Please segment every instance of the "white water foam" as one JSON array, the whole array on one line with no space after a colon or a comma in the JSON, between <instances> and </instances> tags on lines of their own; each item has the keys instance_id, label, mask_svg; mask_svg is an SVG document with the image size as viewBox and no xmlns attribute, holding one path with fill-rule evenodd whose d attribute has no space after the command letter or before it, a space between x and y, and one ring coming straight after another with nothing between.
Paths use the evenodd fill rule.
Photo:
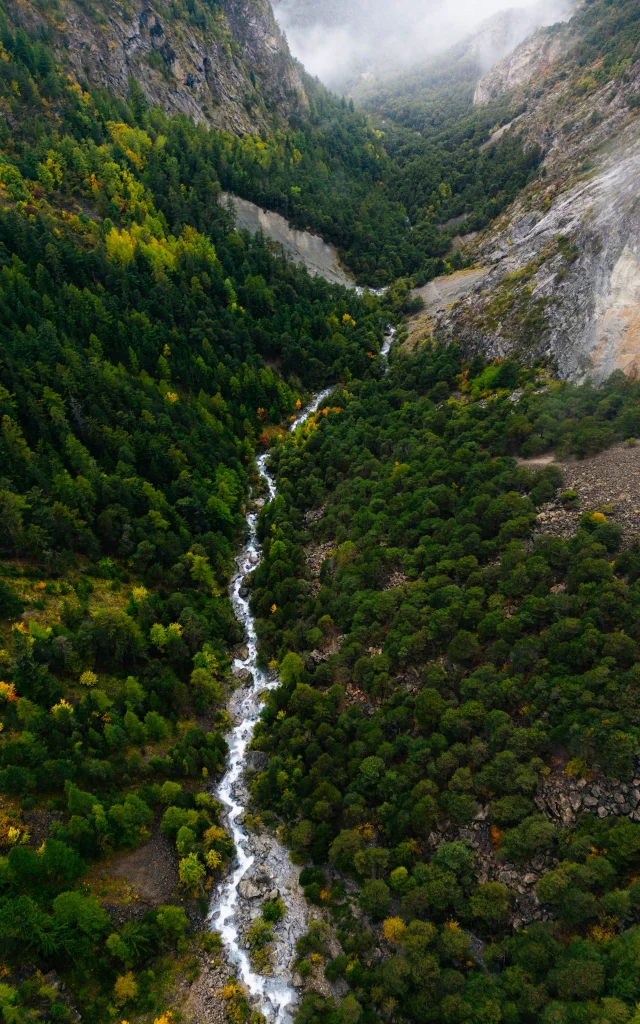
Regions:
<instances>
[{"instance_id":1,"label":"white water foam","mask_svg":"<svg viewBox=\"0 0 640 1024\"><path fill-rule=\"evenodd\" d=\"M239 721L228 736L229 756L227 769L216 791L216 795L225 808L227 821L236 849L234 868L218 887L211 903L209 918L212 929L220 933L231 963L235 966L238 976L267 1019L275 1024L288 1024L291 1019L289 1009L298 997L288 980L288 962L284 973L262 976L252 969L248 955L242 945L238 919L239 884L255 863L246 829L240 822L247 808L238 798L247 750L261 711L260 693L280 686L279 678L268 677L258 665L255 623L248 598L241 595L245 577L259 565L262 555L257 536L258 512L250 510L247 514L248 538L236 560L237 569L231 585L230 596L236 616L243 625L248 658L233 660L234 670L249 669L254 681L235 708ZM289 428L292 433L307 420L334 389L328 388L319 393L311 404L297 416ZM267 484L269 501L273 500L277 494L275 481L266 468L268 452L257 458L258 472ZM390 327L381 349L381 356L386 358L396 330ZM296 936L292 934L289 962L293 957ZM269 835L268 840L279 846L277 839Z\"/></svg>"}]
</instances>

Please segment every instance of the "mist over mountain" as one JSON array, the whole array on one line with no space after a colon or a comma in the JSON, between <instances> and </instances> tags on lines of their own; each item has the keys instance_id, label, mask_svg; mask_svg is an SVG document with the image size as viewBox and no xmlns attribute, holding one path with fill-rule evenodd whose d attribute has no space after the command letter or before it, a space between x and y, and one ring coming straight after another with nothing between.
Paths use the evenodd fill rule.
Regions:
<instances>
[{"instance_id":1,"label":"mist over mountain","mask_svg":"<svg viewBox=\"0 0 640 1024\"><path fill-rule=\"evenodd\" d=\"M411 0L407 2L376 0L351 0L346 6L334 0L280 0L274 5L277 19L285 32L292 51L308 71L336 90L346 90L361 77L384 77L414 65L462 40L496 15L501 13L496 32L490 34L477 56L486 69L506 54L537 28L565 20L576 5L569 0L516 0L506 11L503 0L463 0L455 6L443 0Z\"/></svg>"}]
</instances>

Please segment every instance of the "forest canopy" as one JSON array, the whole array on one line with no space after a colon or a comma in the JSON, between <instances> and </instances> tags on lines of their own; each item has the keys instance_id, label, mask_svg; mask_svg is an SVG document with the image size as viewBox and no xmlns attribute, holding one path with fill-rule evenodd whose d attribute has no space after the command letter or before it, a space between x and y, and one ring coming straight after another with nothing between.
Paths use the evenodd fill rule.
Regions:
<instances>
[{"instance_id":1,"label":"forest canopy","mask_svg":"<svg viewBox=\"0 0 640 1024\"><path fill-rule=\"evenodd\" d=\"M218 950L218 938L192 928L206 909L208 892L235 852L209 787L226 764L228 717L222 702L229 685L229 654L243 637L226 594L254 457L312 390L350 374L373 374L388 314L378 298L334 287L287 262L281 251L263 239L237 233L218 201L220 185L191 125L148 109L134 88L130 106L99 92L91 94L60 72L46 44L4 28L0 55L0 100L10 115L0 122L0 658L0 939L3 967L0 1008L5 1021L70 1020L73 1005L88 1022L162 1011L177 970L193 970L192 958ZM134 899L116 888L115 912L93 868L152 840L176 859L166 899L121 918L118 903Z\"/></svg>"},{"instance_id":2,"label":"forest canopy","mask_svg":"<svg viewBox=\"0 0 640 1024\"><path fill-rule=\"evenodd\" d=\"M271 448L280 495L262 514L264 561L253 573L253 597L264 660L279 664L282 685L270 695L253 743L270 758L252 786L257 808L287 822L288 841L308 897L335 927L344 953L331 959L322 934L299 947L303 972L313 949L323 957L326 978L345 978L352 991L338 1010L318 996L305 999L300 1021L340 1020L347 999L354 999L366 1019L381 1020L401 1005L403 1021L632 1021L640 983L624 952L639 940L635 878L640 850L640 823L623 794L632 789L639 741L637 543L623 544L622 528L604 512L584 510L569 538L538 527L537 512L547 502L576 504L576 492L563 492L558 468L518 466L513 457L547 450L593 452L637 432L638 384L616 374L602 389L554 383L510 361L464 363L456 349L432 347L412 357L398 354L387 377L337 390L308 428ZM613 780L621 799L620 817L585 812L570 828L541 810L540 794L562 772L588 786L594 772ZM535 886L534 910L513 909L524 879ZM475 950L478 935L486 944L482 961Z\"/></svg>"}]
</instances>

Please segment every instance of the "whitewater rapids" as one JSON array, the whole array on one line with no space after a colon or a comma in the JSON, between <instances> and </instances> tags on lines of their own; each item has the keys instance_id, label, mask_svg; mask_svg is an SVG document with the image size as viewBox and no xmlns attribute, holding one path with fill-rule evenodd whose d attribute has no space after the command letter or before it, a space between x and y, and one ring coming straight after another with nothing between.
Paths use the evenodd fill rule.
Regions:
<instances>
[{"instance_id":1,"label":"whitewater rapids","mask_svg":"<svg viewBox=\"0 0 640 1024\"><path fill-rule=\"evenodd\" d=\"M266 690L277 688L281 684L279 678L268 675L258 666L256 629L246 590L245 577L259 566L262 556L257 537L258 510L247 512L247 540L236 560L236 571L231 584L230 595L235 614L244 627L247 657L234 659L233 670L237 673L248 669L253 679L248 687L238 687L229 702L229 711L237 723L228 736L229 754L227 769L216 790L216 795L225 809L225 818L236 848L236 854L232 870L217 887L211 903L209 921L212 928L220 934L231 964L235 967L238 977L266 1019L274 1024L290 1024L297 994L291 983L291 968L296 942L307 930L307 914L306 903L298 885L299 870L292 865L284 848L273 834L265 830L258 834L248 831L242 824L250 796L244 778L248 749L262 706L260 695ZM264 895L270 899L277 893L286 903L286 916L274 927L273 972L265 977L252 969L242 938L242 931L256 915L246 905L260 893L259 882L268 879ZM328 388L317 395L312 403L295 419L290 428L292 433L311 416L334 389ZM276 497L276 483L267 469L268 452L257 458L258 472L267 485L269 502ZM390 327L381 349L381 356L386 359L396 330ZM239 889L243 882L245 894L255 892L255 897L243 898Z\"/></svg>"}]
</instances>

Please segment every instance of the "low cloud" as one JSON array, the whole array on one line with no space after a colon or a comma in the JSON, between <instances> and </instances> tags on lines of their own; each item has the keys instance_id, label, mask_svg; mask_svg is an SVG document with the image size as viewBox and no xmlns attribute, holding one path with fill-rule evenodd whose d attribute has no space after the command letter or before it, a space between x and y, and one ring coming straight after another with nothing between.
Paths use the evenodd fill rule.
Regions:
<instances>
[{"instance_id":1,"label":"low cloud","mask_svg":"<svg viewBox=\"0 0 640 1024\"><path fill-rule=\"evenodd\" d=\"M435 0L352 0L340 5L333 0L277 0L274 12L286 34L292 51L310 73L317 76L328 85L339 90L367 71L377 73L393 72L416 64L467 37L485 21L505 8L505 0ZM511 0L509 18L505 19L506 39L495 38L495 47L489 42L479 56L488 66L508 51L537 27L565 20L570 14L571 0Z\"/></svg>"}]
</instances>

